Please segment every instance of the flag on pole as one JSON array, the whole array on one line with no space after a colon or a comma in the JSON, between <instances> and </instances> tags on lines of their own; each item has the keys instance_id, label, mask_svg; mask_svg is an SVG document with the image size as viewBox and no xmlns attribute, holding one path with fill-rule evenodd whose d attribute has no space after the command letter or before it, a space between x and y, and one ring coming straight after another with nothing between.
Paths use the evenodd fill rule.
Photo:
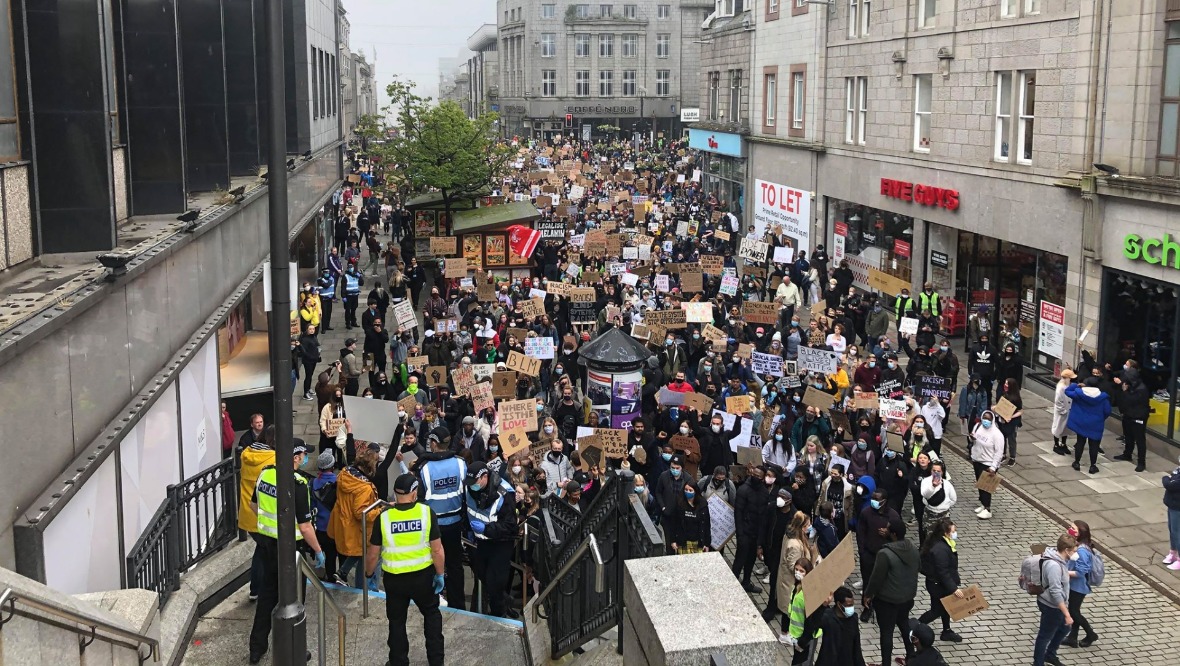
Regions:
<instances>
[{"instance_id":1,"label":"flag on pole","mask_svg":"<svg viewBox=\"0 0 1180 666\"><path fill-rule=\"evenodd\" d=\"M508 228L510 246L513 252L522 257L526 258L530 258L541 238L541 232L521 225L513 225Z\"/></svg>"}]
</instances>

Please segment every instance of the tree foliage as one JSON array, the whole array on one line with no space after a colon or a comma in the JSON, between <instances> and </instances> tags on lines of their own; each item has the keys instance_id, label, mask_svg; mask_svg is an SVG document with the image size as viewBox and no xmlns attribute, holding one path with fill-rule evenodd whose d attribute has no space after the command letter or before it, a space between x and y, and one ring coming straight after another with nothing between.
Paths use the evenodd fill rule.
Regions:
<instances>
[{"instance_id":1,"label":"tree foliage","mask_svg":"<svg viewBox=\"0 0 1180 666\"><path fill-rule=\"evenodd\" d=\"M431 100L416 95L413 82L402 82L395 78L386 90L396 113L393 138L380 148L387 163L393 164L412 192L439 191L448 214L455 202L467 200L494 186L497 179L501 177L512 154L511 149L496 138L496 113L484 114L472 121L455 102L446 101L432 106Z\"/></svg>"}]
</instances>

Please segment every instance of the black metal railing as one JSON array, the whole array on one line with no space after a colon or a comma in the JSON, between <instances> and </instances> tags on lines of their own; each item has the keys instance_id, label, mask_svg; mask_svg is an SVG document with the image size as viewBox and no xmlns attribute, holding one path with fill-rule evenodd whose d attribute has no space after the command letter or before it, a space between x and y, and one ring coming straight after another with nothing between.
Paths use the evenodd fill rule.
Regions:
<instances>
[{"instance_id":1,"label":"black metal railing","mask_svg":"<svg viewBox=\"0 0 1180 666\"><path fill-rule=\"evenodd\" d=\"M127 587L154 590L158 595L161 609L172 593L179 589L181 574L233 541L236 536L236 519L238 495L237 477L232 459L227 459L177 484L168 486L165 498L143 533L129 551L126 560Z\"/></svg>"},{"instance_id":2,"label":"black metal railing","mask_svg":"<svg viewBox=\"0 0 1180 666\"><path fill-rule=\"evenodd\" d=\"M562 500L551 496L541 508L545 535L538 542L538 570L545 584L554 583L554 576L561 575L551 594L539 600L549 629L551 658L558 659L615 626L622 627L622 605L623 562L628 559L664 554L663 541L633 492L634 476L629 470L605 477L599 493L584 513L579 513ZM603 561L601 566L587 549L579 547L593 535Z\"/></svg>"}]
</instances>

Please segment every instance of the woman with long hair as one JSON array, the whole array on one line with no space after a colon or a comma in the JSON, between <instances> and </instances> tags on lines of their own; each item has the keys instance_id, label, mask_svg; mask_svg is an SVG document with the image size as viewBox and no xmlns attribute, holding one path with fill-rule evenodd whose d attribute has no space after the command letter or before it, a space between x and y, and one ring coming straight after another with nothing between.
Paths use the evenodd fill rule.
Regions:
<instances>
[{"instance_id":1,"label":"woman with long hair","mask_svg":"<svg viewBox=\"0 0 1180 666\"><path fill-rule=\"evenodd\" d=\"M926 539L920 551L922 565L921 569L925 576L925 585L931 601L931 608L922 615L918 621L927 625L936 618L941 618L942 626L941 641L958 642L963 639L950 629L951 618L940 600L952 594L958 598L963 598L963 593L960 589L961 581L958 569L958 537L956 524L946 515L933 523L930 530L930 538Z\"/></svg>"},{"instance_id":2,"label":"woman with long hair","mask_svg":"<svg viewBox=\"0 0 1180 666\"><path fill-rule=\"evenodd\" d=\"M781 620L779 640L784 643L789 642L793 597L797 581L794 575L794 565L801 559L807 559L813 562L820 560L814 540L816 534L809 516L801 511L795 511L785 531L782 549L778 563L777 590L778 609L783 613Z\"/></svg>"},{"instance_id":3,"label":"woman with long hair","mask_svg":"<svg viewBox=\"0 0 1180 666\"><path fill-rule=\"evenodd\" d=\"M1023 402L1020 393L1019 380L1011 377L1004 380L999 393L999 398L1005 398L1016 407L1015 411L1012 415L1011 419L1007 420L997 414L996 417L998 426L1006 441L1008 454L1006 465L1011 466L1016 465L1017 439L1017 433L1022 425Z\"/></svg>"},{"instance_id":4,"label":"woman with long hair","mask_svg":"<svg viewBox=\"0 0 1180 666\"><path fill-rule=\"evenodd\" d=\"M1077 559L1068 561L1069 577L1069 591L1068 610L1073 622L1069 635L1062 645L1085 648L1098 640L1099 636L1093 630L1087 619L1081 612L1082 605L1091 590L1089 579L1095 557L1091 537L1091 529L1086 521L1076 520L1067 530L1070 535L1076 537L1078 544ZM1078 637L1081 630L1085 631L1085 637L1079 642Z\"/></svg>"},{"instance_id":5,"label":"woman with long hair","mask_svg":"<svg viewBox=\"0 0 1180 666\"><path fill-rule=\"evenodd\" d=\"M1078 376L1072 369L1066 368L1061 373L1061 377L1055 388L1055 392L1051 426L1050 430L1053 436L1054 444L1053 451L1061 455L1069 455L1071 452L1068 446L1066 426L1072 402L1071 398L1065 394L1066 390Z\"/></svg>"}]
</instances>

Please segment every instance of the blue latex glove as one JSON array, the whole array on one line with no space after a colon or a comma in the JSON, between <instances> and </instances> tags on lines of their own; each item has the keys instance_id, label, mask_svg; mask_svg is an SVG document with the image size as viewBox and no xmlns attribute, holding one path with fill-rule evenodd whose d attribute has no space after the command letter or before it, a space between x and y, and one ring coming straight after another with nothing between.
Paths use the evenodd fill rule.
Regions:
<instances>
[{"instance_id":1,"label":"blue latex glove","mask_svg":"<svg viewBox=\"0 0 1180 666\"><path fill-rule=\"evenodd\" d=\"M378 579L379 571L375 571L372 575L367 578L367 583L369 591L375 592L379 592L378 585Z\"/></svg>"},{"instance_id":2,"label":"blue latex glove","mask_svg":"<svg viewBox=\"0 0 1180 666\"><path fill-rule=\"evenodd\" d=\"M477 520L471 520L470 523L473 531L477 534L482 534L485 530L486 526L484 522Z\"/></svg>"},{"instance_id":3,"label":"blue latex glove","mask_svg":"<svg viewBox=\"0 0 1180 666\"><path fill-rule=\"evenodd\" d=\"M315 554L314 568L319 569L324 569L326 561L325 556L322 550Z\"/></svg>"},{"instance_id":4,"label":"blue latex glove","mask_svg":"<svg viewBox=\"0 0 1180 666\"><path fill-rule=\"evenodd\" d=\"M433 580L433 590L434 594L441 594L445 586L445 578L443 574L435 574Z\"/></svg>"}]
</instances>

